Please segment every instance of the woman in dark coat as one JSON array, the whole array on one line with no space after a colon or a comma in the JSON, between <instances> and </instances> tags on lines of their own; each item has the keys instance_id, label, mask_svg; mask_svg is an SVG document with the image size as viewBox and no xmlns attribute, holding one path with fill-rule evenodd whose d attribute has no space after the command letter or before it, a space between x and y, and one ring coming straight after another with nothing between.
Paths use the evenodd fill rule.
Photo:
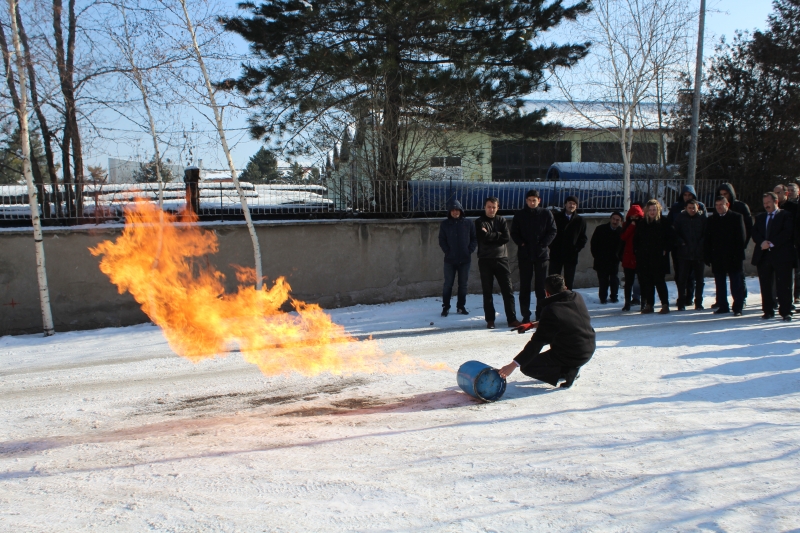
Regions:
<instances>
[{"instance_id":1,"label":"woman in dark coat","mask_svg":"<svg viewBox=\"0 0 800 533\"><path fill-rule=\"evenodd\" d=\"M643 304L642 314L654 313L654 305L655 291L657 291L662 305L661 314L669 313L668 292L664 276L669 272L668 254L672 240L672 230L668 220L662 217L662 208L657 200L649 200L645 206L644 212L645 216L643 220L638 223L634 239L634 250L636 257L636 269L641 287Z\"/></svg>"}]
</instances>

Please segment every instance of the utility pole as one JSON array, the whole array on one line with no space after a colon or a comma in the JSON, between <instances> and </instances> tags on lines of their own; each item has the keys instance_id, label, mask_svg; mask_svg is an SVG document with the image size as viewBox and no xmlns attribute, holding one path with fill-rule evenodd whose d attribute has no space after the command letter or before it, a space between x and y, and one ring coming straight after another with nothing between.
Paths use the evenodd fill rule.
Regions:
<instances>
[{"instance_id":1,"label":"utility pole","mask_svg":"<svg viewBox=\"0 0 800 533\"><path fill-rule=\"evenodd\" d=\"M691 129L690 148L687 175L687 184L694 186L696 179L696 175L698 140L699 117L702 77L703 51L705 13L706 0L701 0L700 4L698 37L693 100L691 124Z\"/></svg>"}]
</instances>

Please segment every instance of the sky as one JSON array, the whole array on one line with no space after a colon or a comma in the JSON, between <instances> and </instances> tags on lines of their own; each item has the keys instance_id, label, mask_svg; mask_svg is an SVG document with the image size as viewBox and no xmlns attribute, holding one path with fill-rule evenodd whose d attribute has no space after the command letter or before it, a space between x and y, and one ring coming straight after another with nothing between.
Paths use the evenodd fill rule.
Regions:
<instances>
[{"instance_id":1,"label":"sky","mask_svg":"<svg viewBox=\"0 0 800 533\"><path fill-rule=\"evenodd\" d=\"M767 19L772 10L772 0L707 0L706 32L704 48L706 59L713 53L715 46L723 36L730 42L736 30L752 30L765 28ZM242 169L253 154L264 144L260 141L252 140L247 132L246 113L242 113L228 121L228 141L231 146L234 162L238 169ZM127 139L123 142L107 142L94 148L88 158L89 164L108 166L108 157L135 158L150 146L149 138L143 134L140 142L132 143ZM223 168L227 166L221 148L215 151L205 147L199 155L205 168ZM197 122L200 127L210 130L212 126L198 117ZM239 43L243 52L247 50L246 45L241 39ZM317 164L317 161L300 161L305 164ZM234 3L240 0L230 0ZM173 153L172 158L177 159Z\"/></svg>"}]
</instances>

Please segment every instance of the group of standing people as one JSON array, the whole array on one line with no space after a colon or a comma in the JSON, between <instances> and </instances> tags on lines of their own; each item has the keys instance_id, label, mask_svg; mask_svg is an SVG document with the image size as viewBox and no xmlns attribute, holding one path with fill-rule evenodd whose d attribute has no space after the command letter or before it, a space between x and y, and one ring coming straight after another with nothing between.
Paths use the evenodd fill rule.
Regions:
<instances>
[{"instance_id":1,"label":"group of standing people","mask_svg":"<svg viewBox=\"0 0 800 533\"><path fill-rule=\"evenodd\" d=\"M680 311L692 306L698 310L703 309L704 275L706 265L711 267L716 287L715 313L741 315L746 304L747 293L743 267L750 240L756 244L750 263L757 267L762 298L763 319L774 318L776 309L783 320L790 321L796 304L800 304L800 224L798 184L779 185L762 197L764 211L754 219L748 205L737 199L733 185L725 183L717 187L712 210L700 202L693 186L684 186L679 200L672 205L665 217L661 204L654 198L643 205L633 204L625 217L619 211L612 214L608 223L598 226L591 237L590 248L598 278L600 303L619 303L619 268L621 263L624 277L624 312L638 304L643 315L656 312L656 294L659 300L661 314L670 313L666 276L672 267L678 294L676 307ZM467 315L466 297L472 253L477 252L487 328L494 329L496 313L493 300L494 280L498 281L509 326L515 327L539 318L546 297L545 278L549 275L562 274L566 288L572 289L580 252L588 243L586 221L577 213L578 197L568 196L561 211L542 208L539 191L531 190L526 193L524 208L515 213L510 227L504 217L498 216L499 200L493 196L486 199L483 213L474 223L466 219L459 201L452 203L448 218L440 225L439 241L444 254L444 280L442 317L449 314L453 284L458 277L457 313ZM517 246L520 281L519 318L516 311L507 246L512 239ZM536 296L535 307L531 307L531 292Z\"/></svg>"},{"instance_id":2,"label":"group of standing people","mask_svg":"<svg viewBox=\"0 0 800 533\"><path fill-rule=\"evenodd\" d=\"M757 267L762 298L763 319L774 318L776 306L784 321L791 321L794 304L800 303L800 284L794 283L794 301L792 297L792 268L797 269L800 246L800 219L795 214L798 208L797 184L778 185L773 192L764 193L762 198L764 210L754 221L749 207L737 198L732 184L724 183L717 188L712 212L699 200L693 187L684 185L680 200L671 206L667 216L662 216L662 208L657 200L650 200L644 206L632 205L623 223L621 213L612 214L610 222L598 227L592 237L591 249L600 287L600 302L605 303L610 288L611 302L617 302L619 262L623 267L625 286L623 311L631 311L631 305L637 303L633 291L637 278L641 289L640 311L645 314L655 312L655 295L658 294L662 315L671 312L665 276L670 272L670 255L678 292L677 309L681 311L692 305L698 310L703 309L704 274L706 266L710 266L715 280L716 292L715 313L741 316L747 296L743 267L749 242L755 243L751 264ZM729 284L732 304L728 298Z\"/></svg>"},{"instance_id":3,"label":"group of standing people","mask_svg":"<svg viewBox=\"0 0 800 533\"><path fill-rule=\"evenodd\" d=\"M572 287L580 251L587 244L586 221L577 213L578 197L567 196L563 211L555 212L540 206L541 197L537 190L526 192L525 207L515 214L510 229L504 217L497 216L500 201L495 197L486 198L483 214L473 223L466 220L461 204L457 201L452 203L448 217L440 226L439 243L445 255L442 316L448 316L451 306L452 290L456 274L458 278L457 314L469 314L465 307L471 256L476 249L481 280L485 317L489 329L494 329L496 314L493 301L493 281L497 280L504 302L504 310L510 328L531 322L531 291L536 294L535 316L538 320L546 296L545 279L548 275L563 274L566 287ZM517 246L520 281L520 320L517 316L506 244L512 239Z\"/></svg>"}]
</instances>

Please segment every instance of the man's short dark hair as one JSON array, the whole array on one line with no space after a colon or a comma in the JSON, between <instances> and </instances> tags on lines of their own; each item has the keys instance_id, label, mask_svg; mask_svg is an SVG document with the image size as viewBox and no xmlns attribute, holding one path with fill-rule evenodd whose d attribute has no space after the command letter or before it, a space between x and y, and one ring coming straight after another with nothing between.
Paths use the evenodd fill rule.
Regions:
<instances>
[{"instance_id":1,"label":"man's short dark hair","mask_svg":"<svg viewBox=\"0 0 800 533\"><path fill-rule=\"evenodd\" d=\"M490 196L485 199L484 205L491 202L499 205L499 200L497 197L493 196Z\"/></svg>"},{"instance_id":2,"label":"man's short dark hair","mask_svg":"<svg viewBox=\"0 0 800 533\"><path fill-rule=\"evenodd\" d=\"M686 202L686 205L690 204L694 204L697 205L698 203L698 202L694 197Z\"/></svg>"},{"instance_id":3,"label":"man's short dark hair","mask_svg":"<svg viewBox=\"0 0 800 533\"><path fill-rule=\"evenodd\" d=\"M762 199L767 197L771 197L773 200L773 201L777 203L778 201L778 197L776 193L769 191L771 192L766 192L762 195Z\"/></svg>"},{"instance_id":4,"label":"man's short dark hair","mask_svg":"<svg viewBox=\"0 0 800 533\"><path fill-rule=\"evenodd\" d=\"M545 289L550 295L558 294L566 289L564 278L560 275L557 274L548 276L545 280Z\"/></svg>"},{"instance_id":5,"label":"man's short dark hair","mask_svg":"<svg viewBox=\"0 0 800 533\"><path fill-rule=\"evenodd\" d=\"M540 194L538 190L532 189L528 191L527 190L525 197L526 201L528 197L533 197L540 198Z\"/></svg>"},{"instance_id":6,"label":"man's short dark hair","mask_svg":"<svg viewBox=\"0 0 800 533\"><path fill-rule=\"evenodd\" d=\"M621 218L620 219L624 220L624 218L625 218L621 212L617 211L616 211L611 214L611 217L617 216Z\"/></svg>"},{"instance_id":7,"label":"man's short dark hair","mask_svg":"<svg viewBox=\"0 0 800 533\"><path fill-rule=\"evenodd\" d=\"M728 199L724 196L720 195L715 198L715 203L721 201L727 204L729 204L729 203Z\"/></svg>"}]
</instances>

